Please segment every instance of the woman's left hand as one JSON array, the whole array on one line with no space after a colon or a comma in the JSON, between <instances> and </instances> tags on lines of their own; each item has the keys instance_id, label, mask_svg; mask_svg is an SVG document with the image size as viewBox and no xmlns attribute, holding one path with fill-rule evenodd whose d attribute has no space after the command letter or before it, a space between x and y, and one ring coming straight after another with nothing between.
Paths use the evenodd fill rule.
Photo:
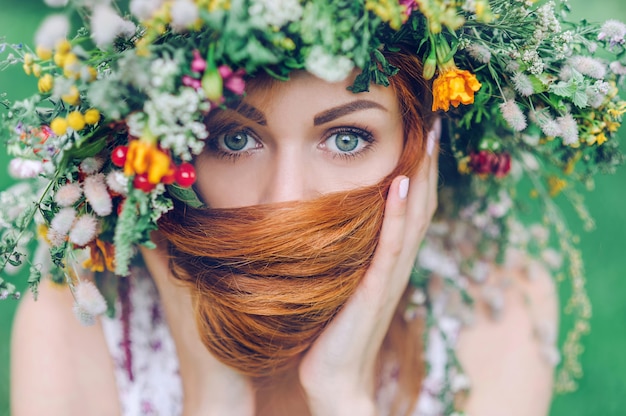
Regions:
<instances>
[{"instance_id":1,"label":"woman's left hand","mask_svg":"<svg viewBox=\"0 0 626 416\"><path fill-rule=\"evenodd\" d=\"M419 247L436 209L438 172L436 144L441 129L438 119L429 135L427 146L429 150L419 170L410 179L410 189L406 192L409 178L402 176L395 178L388 193L379 241L371 264L357 290L304 356L299 367L300 381L306 393L312 415L375 415L374 390L374 368L379 351L399 301L406 287Z\"/></svg>"}]
</instances>

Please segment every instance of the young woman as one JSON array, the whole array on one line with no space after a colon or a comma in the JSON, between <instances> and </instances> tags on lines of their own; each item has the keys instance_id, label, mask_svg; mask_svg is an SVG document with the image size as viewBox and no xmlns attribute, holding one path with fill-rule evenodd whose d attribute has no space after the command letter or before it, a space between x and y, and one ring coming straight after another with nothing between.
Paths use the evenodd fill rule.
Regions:
<instances>
[{"instance_id":1,"label":"young woman","mask_svg":"<svg viewBox=\"0 0 626 416\"><path fill-rule=\"evenodd\" d=\"M74 66L64 43L54 46L59 66L96 86L86 87L91 104L113 114L109 124L91 118L78 101L61 98L78 112L50 120L54 137L68 139L65 173L52 180L55 196L45 237L51 246L69 249L88 247L92 274L63 263L72 292L41 283L38 302L25 298L15 320L12 355L12 414L352 415L383 414L438 415L460 410L479 415L547 415L552 389L554 338L558 316L555 291L548 273L523 254L501 248L505 263L497 265L493 247L478 255L478 249L503 230L486 227L484 241L466 229L475 227L481 212L456 211L448 196L440 202L436 223L431 227L441 185L460 194L469 191L456 176L440 176L439 159L448 164L458 153L459 137L442 137L442 119L432 111L471 103L482 85L471 73L457 69L449 46L430 26L432 45L424 64L403 41L392 44L361 70L349 68L346 78L320 77L318 63L306 60L307 70L293 70L285 82L251 70L242 96L241 73L215 65L216 53L235 62L236 51L211 43L205 60L196 49L178 53L173 46L192 38L179 34L182 11L170 4L165 18L173 37L151 38L161 15L153 14L136 40L140 54L124 54L111 76L89 82L89 67ZM510 155L483 140L481 150L459 161L458 169L504 178L510 170ZM111 85L127 88L129 108L111 107ZM153 42L157 57L148 60L152 78L141 78L144 43ZM421 24L413 3L402 4L404 27ZM500 193L488 207L493 218L504 218L506 198ZM85 329L73 317L89 320L117 304L116 313ZM96 216L105 218L93 234L79 228ZM429 271L420 287L413 272L419 252L418 263ZM450 277L470 263L473 271L452 281L460 287L450 290ZM95 8L93 26L96 44L104 41L95 16L104 10ZM374 8L379 23L388 31L396 24ZM132 245L138 242L141 260L128 267ZM440 76L430 85L430 57L434 56ZM505 101L502 116L517 130L524 130L510 115ZM452 244L459 254L457 270L446 254ZM173 65L190 59L190 71L182 75ZM459 227L442 228L441 218L459 219ZM270 16L268 9L250 7L249 16ZM270 28L292 27L274 15ZM315 13L301 9L291 4L305 22ZM226 16L223 37L250 38L233 35ZM464 293L476 299L471 307L459 300ZM167 185L171 206L160 205ZM175 133L187 134L183 151ZM204 139L198 152L191 135ZM119 280L104 269L127 275ZM282 73L266 63L269 75ZM490 131L478 127L467 136ZM133 2L137 16L146 11ZM316 54L303 46L309 60ZM325 61L326 67L345 63ZM224 101L225 90L235 94ZM44 80L39 89L49 93ZM118 301L105 294L118 293Z\"/></svg>"}]
</instances>

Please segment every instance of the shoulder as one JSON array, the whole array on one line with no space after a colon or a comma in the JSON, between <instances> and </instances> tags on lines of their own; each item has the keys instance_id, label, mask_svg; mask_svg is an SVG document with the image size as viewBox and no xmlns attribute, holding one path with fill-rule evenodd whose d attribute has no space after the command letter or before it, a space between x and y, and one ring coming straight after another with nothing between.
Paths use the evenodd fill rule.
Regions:
<instances>
[{"instance_id":1,"label":"shoulder","mask_svg":"<svg viewBox=\"0 0 626 416\"><path fill-rule=\"evenodd\" d=\"M549 272L539 264L523 258L516 267L503 268L493 267L485 284L471 284L470 291L475 299L475 322L461 332L458 341L458 356L473 385L465 407L468 414L479 414L483 416L507 414L513 416L547 415L553 391L553 370L559 355L555 345L558 331L558 298L553 280Z\"/></svg>"},{"instance_id":2,"label":"shoulder","mask_svg":"<svg viewBox=\"0 0 626 416\"><path fill-rule=\"evenodd\" d=\"M112 364L100 326L83 327L73 315L73 299L68 288L57 288L46 282L42 282L38 299L34 301L30 295L25 297L18 308L13 327L11 354L11 392L12 414L18 415L46 414L50 415L97 414L118 414L115 383Z\"/></svg>"}]
</instances>

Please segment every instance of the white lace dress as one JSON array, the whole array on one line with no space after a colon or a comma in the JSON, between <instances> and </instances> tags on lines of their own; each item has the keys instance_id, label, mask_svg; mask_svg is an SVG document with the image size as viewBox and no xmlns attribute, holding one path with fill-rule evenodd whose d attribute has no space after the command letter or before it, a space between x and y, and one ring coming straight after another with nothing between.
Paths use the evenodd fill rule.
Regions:
<instances>
[{"instance_id":1,"label":"white lace dress","mask_svg":"<svg viewBox=\"0 0 626 416\"><path fill-rule=\"evenodd\" d=\"M126 313L124 320L118 307L118 316L112 319L103 317L102 323L106 340L114 363L122 415L127 416L149 415L176 416L182 413L182 388L175 346L167 325L155 285L144 269L134 269L130 277ZM436 324L430 327L426 351L429 373L424 381L422 392L412 415L419 416L437 416L445 414L443 399L449 384L450 370L448 352L450 347L455 341L461 326L459 319L444 315L447 296L440 296L433 309ZM388 414L397 386L397 366L390 365L383 369L382 382L377 395L377 402L381 416Z\"/></svg>"}]
</instances>

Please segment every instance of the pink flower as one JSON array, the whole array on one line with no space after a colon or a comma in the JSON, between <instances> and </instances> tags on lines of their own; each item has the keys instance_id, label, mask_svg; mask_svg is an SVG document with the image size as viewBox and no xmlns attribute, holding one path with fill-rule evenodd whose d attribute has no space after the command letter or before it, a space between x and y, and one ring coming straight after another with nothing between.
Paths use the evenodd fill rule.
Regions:
<instances>
[{"instance_id":1,"label":"pink flower","mask_svg":"<svg viewBox=\"0 0 626 416\"><path fill-rule=\"evenodd\" d=\"M203 73L206 69L207 64L206 62L201 56L198 50L194 50L193 53L193 59L191 63L191 70L194 72L199 73Z\"/></svg>"},{"instance_id":2,"label":"pink flower","mask_svg":"<svg viewBox=\"0 0 626 416\"><path fill-rule=\"evenodd\" d=\"M194 88L194 89L198 90L202 88L201 80L200 79L196 79L188 75L183 75L182 80L183 85Z\"/></svg>"},{"instance_id":3,"label":"pink flower","mask_svg":"<svg viewBox=\"0 0 626 416\"><path fill-rule=\"evenodd\" d=\"M220 75L223 79L224 87L228 89L235 94L240 95L244 94L245 88L245 82L243 78L245 74L245 70L241 69L234 71L226 65L221 65L218 69Z\"/></svg>"},{"instance_id":4,"label":"pink flower","mask_svg":"<svg viewBox=\"0 0 626 416\"><path fill-rule=\"evenodd\" d=\"M412 12L418 8L418 5L416 0L399 0L399 4L406 7L405 13L407 17L411 15Z\"/></svg>"}]
</instances>

